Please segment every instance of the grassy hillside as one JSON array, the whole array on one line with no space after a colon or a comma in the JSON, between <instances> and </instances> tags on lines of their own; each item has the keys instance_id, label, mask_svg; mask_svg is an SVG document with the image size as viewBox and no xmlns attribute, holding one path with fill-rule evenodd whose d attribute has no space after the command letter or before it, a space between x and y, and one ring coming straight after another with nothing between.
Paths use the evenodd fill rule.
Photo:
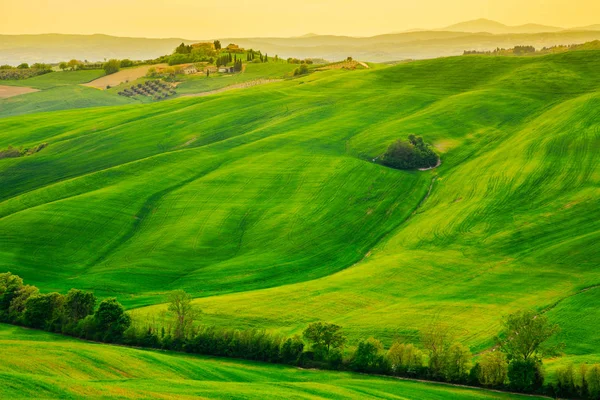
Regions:
<instances>
[{"instance_id":1,"label":"grassy hillside","mask_svg":"<svg viewBox=\"0 0 600 400\"><path fill-rule=\"evenodd\" d=\"M3 361L0 365L0 397L5 398L98 398L213 398L233 399L264 398L267 393L271 399L346 399L350 398L373 399L519 399L527 397L514 395L460 388L437 384L428 384L385 378L379 378L356 374L303 370L290 367L203 357L156 351L146 351L84 342L42 332L0 325L0 345ZM28 361L24 363L23 354L28 354Z\"/></svg>"},{"instance_id":2,"label":"grassy hillside","mask_svg":"<svg viewBox=\"0 0 600 400\"><path fill-rule=\"evenodd\" d=\"M0 100L0 118L10 116L41 112L69 109L128 104L135 102L127 98L105 93L96 89L81 86L80 84L89 82L104 75L104 70L85 70L83 71L76 71L54 72L23 80L2 81L2 85L23 86L31 87L42 91Z\"/></svg>"},{"instance_id":3,"label":"grassy hillside","mask_svg":"<svg viewBox=\"0 0 600 400\"><path fill-rule=\"evenodd\" d=\"M352 342L374 334L389 344L398 334L412 339L435 315L463 329L461 339L478 351L486 347L497 332L501 316L524 307L552 308L548 316L564 324L568 354L595 357L600 353L593 325L566 331L578 315L569 302L596 292L575 293L600 282L600 212L599 127L600 93L600 52L584 51L535 58L460 57L417 62L378 70L321 72L299 79L201 98L181 99L152 104L33 115L0 119L0 147L50 143L47 148L33 156L0 161L0 270L10 270L45 290L92 289L103 295L115 295L130 307L160 303L168 291L181 287L198 297L205 322L237 327L263 327L296 333L308 323L322 318L345 326ZM393 141L412 133L422 135L442 152L442 167L428 172L398 172L370 162Z\"/></svg>"}]
</instances>

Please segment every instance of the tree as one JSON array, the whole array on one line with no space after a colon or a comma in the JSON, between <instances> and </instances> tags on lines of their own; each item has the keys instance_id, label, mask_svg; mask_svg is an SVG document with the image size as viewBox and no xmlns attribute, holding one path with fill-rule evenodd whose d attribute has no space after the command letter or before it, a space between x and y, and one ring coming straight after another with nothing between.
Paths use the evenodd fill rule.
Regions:
<instances>
[{"instance_id":1,"label":"tree","mask_svg":"<svg viewBox=\"0 0 600 400\"><path fill-rule=\"evenodd\" d=\"M392 371L398 374L407 373L423 366L423 353L412 344L404 344L396 341L388 351L387 358L390 364Z\"/></svg>"},{"instance_id":2,"label":"tree","mask_svg":"<svg viewBox=\"0 0 600 400\"><path fill-rule=\"evenodd\" d=\"M67 64L69 68L73 71L74 71L80 68L82 64L81 63L80 61L73 59L67 63Z\"/></svg>"},{"instance_id":3,"label":"tree","mask_svg":"<svg viewBox=\"0 0 600 400\"><path fill-rule=\"evenodd\" d=\"M71 322L75 323L89 315L93 314L96 302L96 296L91 292L87 292L76 289L71 289L65 297L64 311L66 319Z\"/></svg>"},{"instance_id":4,"label":"tree","mask_svg":"<svg viewBox=\"0 0 600 400\"><path fill-rule=\"evenodd\" d=\"M508 363L505 354L500 351L490 351L492 352L487 352L482 355L479 362L478 380L482 385L489 386L499 386L505 383L507 375Z\"/></svg>"},{"instance_id":5,"label":"tree","mask_svg":"<svg viewBox=\"0 0 600 400\"><path fill-rule=\"evenodd\" d=\"M438 378L443 376L448 362L448 354L454 340L454 332L449 326L438 322L432 322L421 335L421 339L423 347L428 353L429 359L429 367L433 376Z\"/></svg>"},{"instance_id":6,"label":"tree","mask_svg":"<svg viewBox=\"0 0 600 400\"><path fill-rule=\"evenodd\" d=\"M371 337L365 341L361 341L358 346L353 358L352 365L353 369L360 371L383 372L382 369L384 368L385 362L384 358L381 353L383 352L383 346L380 341Z\"/></svg>"},{"instance_id":7,"label":"tree","mask_svg":"<svg viewBox=\"0 0 600 400\"><path fill-rule=\"evenodd\" d=\"M586 376L586 380L588 387L589 394L592 399L600 399L600 364L593 364L587 371Z\"/></svg>"},{"instance_id":8,"label":"tree","mask_svg":"<svg viewBox=\"0 0 600 400\"><path fill-rule=\"evenodd\" d=\"M445 371L445 376L448 381L453 381L458 382L463 381L467 378L471 365L472 355L468 347L465 346L460 343L454 343L448 350L447 361Z\"/></svg>"},{"instance_id":9,"label":"tree","mask_svg":"<svg viewBox=\"0 0 600 400\"><path fill-rule=\"evenodd\" d=\"M128 59L124 59L120 61L120 66L121 68L125 68L130 67L134 65L133 61L132 61Z\"/></svg>"},{"instance_id":10,"label":"tree","mask_svg":"<svg viewBox=\"0 0 600 400\"><path fill-rule=\"evenodd\" d=\"M342 327L334 324L319 322L310 324L304 331L303 336L312 344L312 348L318 356L327 356L331 349L342 348L346 340L345 336L342 331Z\"/></svg>"},{"instance_id":11,"label":"tree","mask_svg":"<svg viewBox=\"0 0 600 400\"><path fill-rule=\"evenodd\" d=\"M103 64L103 68L106 74L109 75L118 72L120 69L120 61L115 59L110 59L110 60Z\"/></svg>"},{"instance_id":12,"label":"tree","mask_svg":"<svg viewBox=\"0 0 600 400\"><path fill-rule=\"evenodd\" d=\"M214 46L216 50L220 50L221 48L221 44L220 40L215 40L214 42Z\"/></svg>"},{"instance_id":13,"label":"tree","mask_svg":"<svg viewBox=\"0 0 600 400\"><path fill-rule=\"evenodd\" d=\"M59 68L63 71L65 71L68 67L68 66L67 62L63 62L65 61L59 63Z\"/></svg>"},{"instance_id":14,"label":"tree","mask_svg":"<svg viewBox=\"0 0 600 400\"><path fill-rule=\"evenodd\" d=\"M436 153L425 143L421 137L417 137L409 134L408 141L398 140L391 144L383 155L382 160L383 164L393 168L402 169L427 168L435 166L439 159Z\"/></svg>"},{"instance_id":15,"label":"tree","mask_svg":"<svg viewBox=\"0 0 600 400\"><path fill-rule=\"evenodd\" d=\"M28 298L25 304L24 320L27 325L34 328L51 330L53 328L53 324L59 319L62 311L62 307L64 303L64 296L58 293L51 293L47 294L38 294Z\"/></svg>"},{"instance_id":16,"label":"tree","mask_svg":"<svg viewBox=\"0 0 600 400\"><path fill-rule=\"evenodd\" d=\"M307 66L303 64L300 67L296 68L294 72L294 76L296 76L308 74L309 70Z\"/></svg>"},{"instance_id":17,"label":"tree","mask_svg":"<svg viewBox=\"0 0 600 400\"><path fill-rule=\"evenodd\" d=\"M17 66L17 69L28 69L29 67L28 63L22 63Z\"/></svg>"},{"instance_id":18,"label":"tree","mask_svg":"<svg viewBox=\"0 0 600 400\"><path fill-rule=\"evenodd\" d=\"M281 353L281 358L284 363L295 364L298 360L302 353L304 348L304 344L300 336L296 335L291 338L288 338L282 345L280 355Z\"/></svg>"},{"instance_id":19,"label":"tree","mask_svg":"<svg viewBox=\"0 0 600 400\"><path fill-rule=\"evenodd\" d=\"M94 315L99 335L107 342L112 342L121 340L123 333L131 324L131 317L125 313L121 304L114 298L110 298L102 301L99 306Z\"/></svg>"},{"instance_id":20,"label":"tree","mask_svg":"<svg viewBox=\"0 0 600 400\"><path fill-rule=\"evenodd\" d=\"M532 392L538 389L543 385L544 379L544 375L541 363L538 360L531 359L514 359L509 363L507 376L509 380L509 384L512 390L523 392Z\"/></svg>"},{"instance_id":21,"label":"tree","mask_svg":"<svg viewBox=\"0 0 600 400\"><path fill-rule=\"evenodd\" d=\"M551 354L563 346L545 347L544 345L549 339L560 331L559 325L549 323L546 316L538 314L532 310L524 310L510 315L504 319L502 332L496 339L497 342L501 349L507 356L509 360L522 360L526 361L531 359L538 360L542 358L543 354Z\"/></svg>"},{"instance_id":22,"label":"tree","mask_svg":"<svg viewBox=\"0 0 600 400\"><path fill-rule=\"evenodd\" d=\"M23 289L23 282L22 278L9 272L5 273L0 273L0 321L8 321L8 314L11 303L16 296L18 296L19 290Z\"/></svg>"},{"instance_id":23,"label":"tree","mask_svg":"<svg viewBox=\"0 0 600 400\"><path fill-rule=\"evenodd\" d=\"M31 297L39 294L39 291L37 287L30 285L25 285L18 289L10 304L8 312L9 320L12 322L22 322L21 320L26 307L27 300Z\"/></svg>"},{"instance_id":24,"label":"tree","mask_svg":"<svg viewBox=\"0 0 600 400\"><path fill-rule=\"evenodd\" d=\"M169 303L168 310L175 314L175 327L174 338L181 339L185 338L195 319L196 319L200 312L192 303L192 296L182 290L177 290L170 293L168 299Z\"/></svg>"}]
</instances>

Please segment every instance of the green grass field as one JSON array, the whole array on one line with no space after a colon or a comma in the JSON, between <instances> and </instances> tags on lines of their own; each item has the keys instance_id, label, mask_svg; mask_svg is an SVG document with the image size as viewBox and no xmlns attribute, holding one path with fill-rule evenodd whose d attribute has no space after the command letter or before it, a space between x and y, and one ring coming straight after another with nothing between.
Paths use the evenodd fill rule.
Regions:
<instances>
[{"instance_id":1,"label":"green grass field","mask_svg":"<svg viewBox=\"0 0 600 400\"><path fill-rule=\"evenodd\" d=\"M382 339L387 346L398 336L416 341L419 331L437 317L461 329L460 339L476 352L489 347L504 315L526 307L548 310L548 317L563 326L562 339L567 343L565 360L599 360L600 354L597 320L598 289L582 290L600 284L600 156L600 51L580 51L540 57L457 57L415 62L370 70L317 72L297 79L200 98L177 99L157 103L53 112L0 119L0 147L50 145L35 156L0 161L0 271L12 271L43 290L92 289L102 296L116 296L130 309L149 305L136 313L156 312L170 290L181 288L197 296L204 322L231 327L261 327L289 333L300 332L310 321L325 320L344 326L352 344L371 335ZM442 153L442 167L426 172L401 172L372 163L392 141L411 134L421 135ZM582 317L581 307L590 307L589 317Z\"/></svg>"},{"instance_id":2,"label":"green grass field","mask_svg":"<svg viewBox=\"0 0 600 400\"><path fill-rule=\"evenodd\" d=\"M434 384L430 384L354 374L306 370L283 366L195 356L157 351L148 351L84 342L38 331L33 331L0 324L0 349L2 356L0 367L0 398L60 398L64 399L89 398L122 398L185 399L189 398L236 399L261 398L282 399L433 399L523 399L528 397Z\"/></svg>"},{"instance_id":3,"label":"green grass field","mask_svg":"<svg viewBox=\"0 0 600 400\"><path fill-rule=\"evenodd\" d=\"M136 101L127 98L103 92L99 90L79 85L98 78L104 75L104 70L85 70L83 71L76 71L54 72L23 80L1 81L1 85L25 86L42 90L38 92L21 95L0 100L0 118L10 116L50 111L114 105L122 105L134 103Z\"/></svg>"}]
</instances>

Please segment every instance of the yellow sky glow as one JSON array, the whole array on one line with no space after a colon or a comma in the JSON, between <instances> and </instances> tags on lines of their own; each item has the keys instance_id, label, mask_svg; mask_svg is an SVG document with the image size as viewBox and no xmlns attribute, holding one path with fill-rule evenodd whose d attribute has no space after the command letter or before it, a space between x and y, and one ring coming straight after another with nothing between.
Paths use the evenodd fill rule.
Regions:
<instances>
[{"instance_id":1,"label":"yellow sky glow","mask_svg":"<svg viewBox=\"0 0 600 400\"><path fill-rule=\"evenodd\" d=\"M206 39L223 37L278 36L292 36L310 33L364 36L403 31L414 28L437 28L475 18L488 18L510 25L534 23L565 27L575 27L600 23L600 0L367 0L299 0L285 1L263 0L162 0L0 0L0 34L72 33L79 34L102 33L121 36L180 37L191 39Z\"/></svg>"}]
</instances>

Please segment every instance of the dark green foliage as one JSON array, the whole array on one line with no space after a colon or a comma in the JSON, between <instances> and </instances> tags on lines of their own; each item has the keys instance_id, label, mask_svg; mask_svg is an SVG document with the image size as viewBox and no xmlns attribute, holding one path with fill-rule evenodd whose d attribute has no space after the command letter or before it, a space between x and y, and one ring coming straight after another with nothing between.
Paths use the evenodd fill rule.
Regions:
<instances>
[{"instance_id":1,"label":"dark green foliage","mask_svg":"<svg viewBox=\"0 0 600 400\"><path fill-rule=\"evenodd\" d=\"M509 385L512 390L521 392L530 393L535 391L542 387L544 380L544 376L541 363L532 359L525 360L515 360L511 361L508 367L508 378L510 383Z\"/></svg>"},{"instance_id":2,"label":"dark green foliage","mask_svg":"<svg viewBox=\"0 0 600 400\"><path fill-rule=\"evenodd\" d=\"M354 370L362 372L385 373L389 373L391 370L387 361L383 354L383 346L381 342L373 338L366 339L367 340L360 342L354 355L351 365Z\"/></svg>"},{"instance_id":3,"label":"dark green foliage","mask_svg":"<svg viewBox=\"0 0 600 400\"><path fill-rule=\"evenodd\" d=\"M293 364L297 363L304 349L304 344L301 338L297 335L293 337L286 339L283 343L281 347L281 361L284 363Z\"/></svg>"},{"instance_id":4,"label":"dark green foliage","mask_svg":"<svg viewBox=\"0 0 600 400\"><path fill-rule=\"evenodd\" d=\"M436 166L439 160L437 154L423 141L422 137L417 137L409 134L408 141L398 140L390 145L382 158L382 163L387 166L398 169L430 168Z\"/></svg>"},{"instance_id":5,"label":"dark green foliage","mask_svg":"<svg viewBox=\"0 0 600 400\"><path fill-rule=\"evenodd\" d=\"M89 315L93 314L96 302L96 296L91 292L87 292L76 289L71 289L65 297L64 312L65 317L69 322L76 323Z\"/></svg>"},{"instance_id":6,"label":"dark green foliage","mask_svg":"<svg viewBox=\"0 0 600 400\"><path fill-rule=\"evenodd\" d=\"M216 50L220 50L221 48L221 42L219 40L215 40L214 43L215 48Z\"/></svg>"},{"instance_id":7,"label":"dark green foliage","mask_svg":"<svg viewBox=\"0 0 600 400\"><path fill-rule=\"evenodd\" d=\"M114 342L120 340L124 331L131 325L131 317L125 313L121 304L117 302L115 298L104 299L100 304L99 307L94 316L99 330L102 334L103 341L110 342Z\"/></svg>"},{"instance_id":8,"label":"dark green foliage","mask_svg":"<svg viewBox=\"0 0 600 400\"><path fill-rule=\"evenodd\" d=\"M24 321L28 326L39 329L53 330L55 323L57 323L62 314L62 309L64 302L64 296L58 293L52 293L48 294L38 294L31 297L27 300L25 304Z\"/></svg>"}]
</instances>

